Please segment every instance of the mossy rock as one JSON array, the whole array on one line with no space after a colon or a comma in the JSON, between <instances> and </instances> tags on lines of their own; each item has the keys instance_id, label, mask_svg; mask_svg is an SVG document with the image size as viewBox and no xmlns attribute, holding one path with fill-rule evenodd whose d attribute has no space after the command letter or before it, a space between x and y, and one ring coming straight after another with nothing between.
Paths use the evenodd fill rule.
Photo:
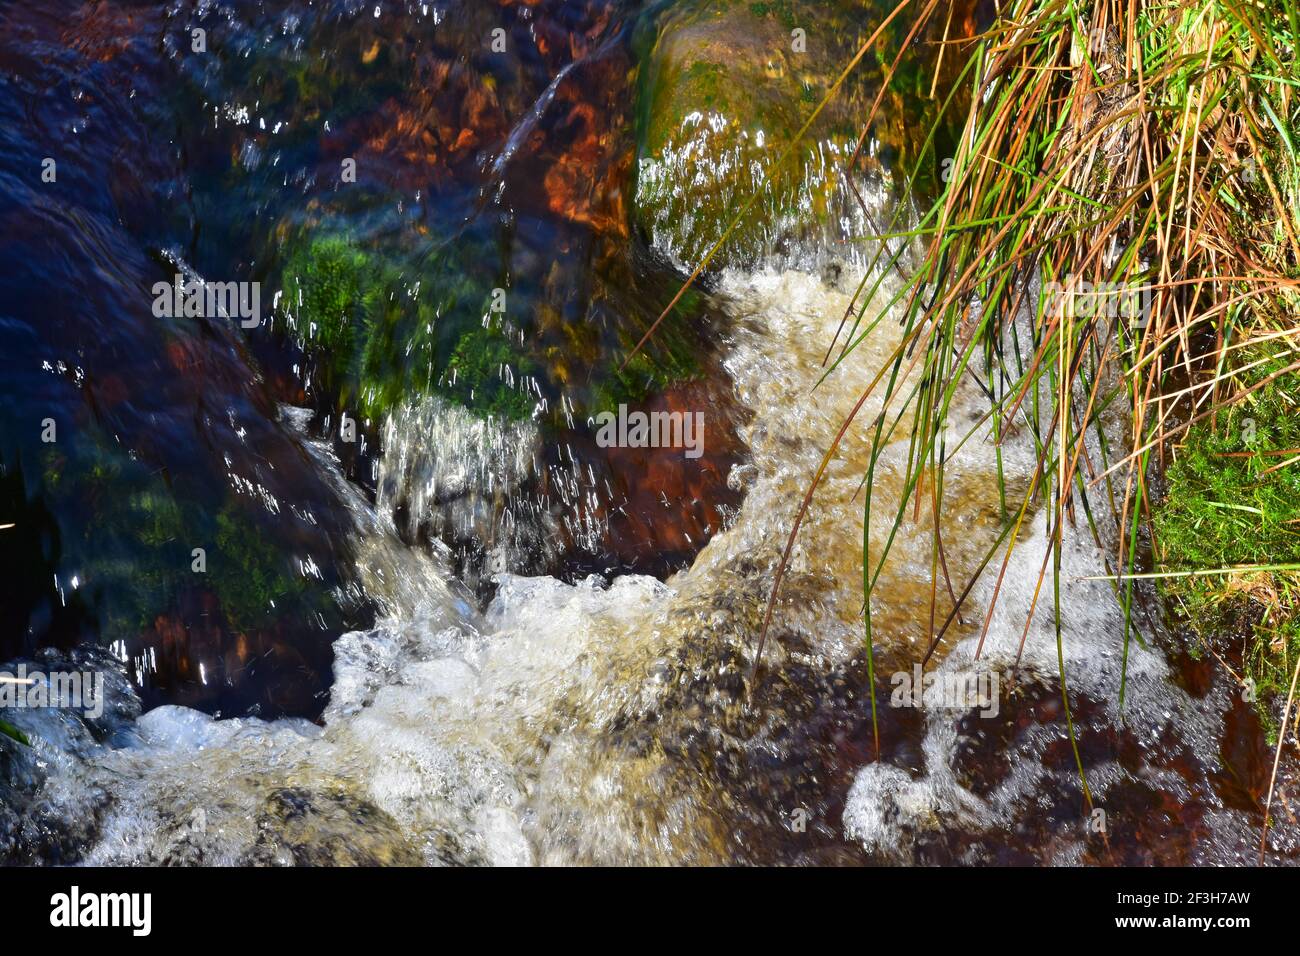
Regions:
<instances>
[{"instance_id":1,"label":"mossy rock","mask_svg":"<svg viewBox=\"0 0 1300 956\"><path fill-rule=\"evenodd\" d=\"M638 227L685 266L695 267L745 207L749 207L710 265L749 265L780 241L807 235L844 214L852 197L842 189L840 169L852 153L885 73L911 23L900 16L831 99L801 140L797 135L879 21L865 18L857 3L781 0L768 3L723 2L676 5L664 17L642 73L635 217ZM935 46L922 43L903 62L871 132L875 155L910 167L916 163L938 105L929 95Z\"/></svg>"},{"instance_id":2,"label":"mossy rock","mask_svg":"<svg viewBox=\"0 0 1300 956\"><path fill-rule=\"evenodd\" d=\"M322 226L294 242L282 272L283 303L301 347L318 361L325 387L338 398L340 407L379 419L397 405L433 392L445 396L484 416L495 415L517 420L529 417L536 401L527 380L538 370L517 327L494 309L495 277L484 273L487 256L447 250L414 262L382 244L363 245L349 235Z\"/></svg>"},{"instance_id":3,"label":"mossy rock","mask_svg":"<svg viewBox=\"0 0 1300 956\"><path fill-rule=\"evenodd\" d=\"M486 323L463 334L456 345L444 374L444 390L458 396L467 407L512 420L527 419L535 400L517 385L519 378L532 374L535 365L524 349L517 332L498 317L490 314Z\"/></svg>"},{"instance_id":4,"label":"mossy rock","mask_svg":"<svg viewBox=\"0 0 1300 956\"><path fill-rule=\"evenodd\" d=\"M697 337L691 334L690 316L702 308L698 293L689 291L680 304L656 332L655 336L624 364L611 363L605 376L596 381L591 391L588 413L593 415L606 411L615 411L620 404L638 405L669 388L700 379L704 373L700 360L701 345ZM623 342L624 354L630 354L637 343L630 340Z\"/></svg>"},{"instance_id":5,"label":"mossy rock","mask_svg":"<svg viewBox=\"0 0 1300 956\"><path fill-rule=\"evenodd\" d=\"M240 508L228 505L216 517L215 548L210 556L208 570L212 585L218 596L225 615L235 629L243 630L267 625L277 606L290 606L300 613L319 609L321 595L309 588L302 574L294 572L290 560L260 533L259 529Z\"/></svg>"},{"instance_id":6,"label":"mossy rock","mask_svg":"<svg viewBox=\"0 0 1300 956\"><path fill-rule=\"evenodd\" d=\"M704 297L691 289L625 369L620 357L630 353L655 315L640 315L645 302L671 298L677 278L651 291L637 288L635 275L626 275L628 293L615 304L619 320L606 327L599 317L567 322L536 289L504 288L483 242L411 260L380 243L367 244L324 223L289 241L281 276L281 309L293 319L290 327L302 348L316 362L317 376L341 409L378 421L397 406L434 393L481 415L519 421L536 416L540 397L555 398L555 391L577 384L569 399L583 415L641 401L665 388L698 378L700 342L692 326L705 309Z\"/></svg>"},{"instance_id":7,"label":"mossy rock","mask_svg":"<svg viewBox=\"0 0 1300 956\"><path fill-rule=\"evenodd\" d=\"M94 431L85 440L67 445L72 457L47 456L45 483L64 486L50 494L55 502L70 494L87 501L81 534L65 538L66 559L83 573L89 598L100 614L99 637L106 643L129 640L150 629L158 618L174 607L180 593L209 588L232 628L243 631L274 628L281 614L331 613L325 585L313 590L295 568L295 556L277 546L257 519L258 511L231 499L212 518L210 501L199 502L174 494L161 478L121 454ZM196 576L192 568L192 547L205 547L207 576ZM99 488L101 482L111 479L111 486Z\"/></svg>"}]
</instances>

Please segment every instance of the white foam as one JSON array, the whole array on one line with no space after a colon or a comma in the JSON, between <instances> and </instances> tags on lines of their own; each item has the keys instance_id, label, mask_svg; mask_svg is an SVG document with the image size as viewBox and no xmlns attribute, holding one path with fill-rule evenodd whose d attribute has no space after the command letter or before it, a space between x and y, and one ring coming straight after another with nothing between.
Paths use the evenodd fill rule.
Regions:
<instances>
[{"instance_id":1,"label":"white foam","mask_svg":"<svg viewBox=\"0 0 1300 956\"><path fill-rule=\"evenodd\" d=\"M360 571L367 590L387 611L373 630L344 635L335 643L335 683L322 729L299 721L215 720L178 707L160 708L139 721L135 745L121 749L94 748L68 765L51 788L69 815L85 813L90 792L108 794L101 837L87 857L91 862L236 862L356 843L382 861L412 851L427 862L545 863L726 862L730 857L719 819L719 787L668 751L658 729L706 719L688 708L716 706L737 654L748 668L771 579L804 490L864 384L896 348L899 329L888 321L820 386L822 356L858 281L848 270L834 283L799 272L724 275L721 292L734 303L736 322L726 359L740 402L755 413L738 427L752 459L731 478L748 490L739 515L700 552L692 566L666 582L636 575L576 582L502 575L495 600L480 619L438 555L402 546L389 519L341 485L356 519ZM830 467L804 523L779 604L765 663L780 669L793 654L819 674L861 653L862 480L880 397L870 399ZM1034 766L1019 767L1002 789L983 800L962 787L950 766L960 737L950 714L926 714L926 773L918 779L884 764L865 767L855 781L844 814L845 833L868 848L905 857L918 831L955 822L977 828L1004 825L1040 777ZM942 518L952 579L963 583L996 538L1000 520L992 498L996 460L986 426L977 430L950 462ZM932 555L928 516L906 520L872 602L878 650L905 659L925 647ZM1081 687L1103 697L1116 681L1116 611L1104 585L1076 581L1091 568L1086 547L1067 552L1066 665ZM1039 515L1017 550L982 658L1003 667L1014 653L1042 554L1045 526ZM1180 721L1196 714L1171 690L1159 655L1134 648L1128 665L1143 719L1167 711ZM907 422L877 466L872 538L883 541L901 493ZM1050 678L1055 668L1055 632L1042 601L1021 663ZM1032 470L1032 451L1024 434L1002 449L1005 473L1023 484ZM940 668L969 667L977 621L972 617ZM982 400L975 384L963 382L954 401L959 435ZM279 840L286 792L301 809L294 840ZM379 817L332 809L376 807ZM725 747L766 746L724 737ZM982 607L990 595L980 588L971 600ZM1212 716L1196 732L1213 734Z\"/></svg>"}]
</instances>

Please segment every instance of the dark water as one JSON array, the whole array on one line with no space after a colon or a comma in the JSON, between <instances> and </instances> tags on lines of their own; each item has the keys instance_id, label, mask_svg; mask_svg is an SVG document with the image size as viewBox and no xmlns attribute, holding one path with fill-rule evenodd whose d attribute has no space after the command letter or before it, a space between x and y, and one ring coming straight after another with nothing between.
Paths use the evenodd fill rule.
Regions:
<instances>
[{"instance_id":1,"label":"dark water","mask_svg":"<svg viewBox=\"0 0 1300 956\"><path fill-rule=\"evenodd\" d=\"M239 629L190 570L192 548L238 538L257 573L275 574L294 556L313 559L326 587L339 585L341 553L332 534L331 495L306 465L303 453L275 422L274 396L250 361L245 343L227 323L157 320L144 293L167 272L166 251L190 250L200 227L172 98L178 79L163 53L167 11L156 5L13 4L3 11L3 201L5 218L3 447L5 512L19 526L0 541L12 591L3 602L7 654L81 641L122 642L149 700L180 700L215 708L310 710L317 706L329 657L326 635L358 608L306 594L274 619L248 601ZM41 182L42 158L57 161L57 181ZM247 573L213 561L213 579ZM47 419L57 431L42 436Z\"/></svg>"}]
</instances>

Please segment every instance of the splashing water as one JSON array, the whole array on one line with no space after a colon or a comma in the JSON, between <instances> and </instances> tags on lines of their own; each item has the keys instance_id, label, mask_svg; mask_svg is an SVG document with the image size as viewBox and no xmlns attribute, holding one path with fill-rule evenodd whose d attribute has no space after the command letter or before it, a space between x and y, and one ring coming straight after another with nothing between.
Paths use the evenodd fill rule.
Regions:
<instances>
[{"instance_id":1,"label":"splashing water","mask_svg":"<svg viewBox=\"0 0 1300 956\"><path fill-rule=\"evenodd\" d=\"M865 426L851 431L815 500L790 568L766 662L772 673L751 700L743 686L772 572L806 482L868 377L898 342L886 323L819 387L821 352L857 281L847 269L838 281L799 272L728 273L722 287L735 319L728 362L741 404L753 414L740 430L753 455L730 478L748 493L731 526L706 546L690 569L664 582L636 575L571 583L502 574L495 598L481 618L436 551L424 553L398 542L386 508L372 510L355 490L348 493L365 587L388 611L374 630L345 634L335 644L335 679L322 727L305 721L219 720L173 705L140 716L126 702L104 743L86 731L51 733L46 715L32 714L26 727L37 738L26 782L53 820L91 820L85 862L649 863L754 861L788 850L790 813L803 805L831 831L835 805L846 798L842 833L874 857L911 859L928 834L985 833L1014 823L1025 800L1057 786L1069 791L1069 774L1040 760L1059 728L1040 728L1018 747L1025 756L989 793L959 775L963 715L924 713L922 776L885 761L861 769L847 794L819 795L818 775L846 781L857 766L808 730L825 722L860 725L870 705L861 686L844 691L861 657L861 477L871 435ZM930 537L923 524L898 539L873 604L879 673L902 668L923 651L930 604ZM998 533L991 445L972 438L951 463L943 516L949 573L963 583ZM1104 584L1071 584L1066 663L1078 687L1101 702L1113 701L1121 623ZM1144 747L1152 748L1172 721L1188 741L1217 739L1217 722L1173 687L1159 653L1139 648L1130 656L1129 721ZM984 665L1010 670L1041 551L1019 550L984 649ZM447 444L430 488L503 456L527 469L529 436L501 432L471 448ZM873 535L882 535L897 503L906 442L891 443L877 467ZM1027 683L1051 678L1056 645L1040 611L1019 669ZM1027 479L1032 459L1024 444L1009 440L1002 453L1006 473ZM976 614L970 613L962 642L939 669L969 667ZM411 411L387 426L427 438L430 418ZM1122 767L1106 765L1092 771L1101 798L1125 776ZM422 468L396 433L391 467ZM957 413L977 414L978 391L963 385ZM1059 860L1078 859L1083 837L1057 850ZM1149 781L1170 788L1172 771L1151 767ZM332 466L327 449L314 447L323 470Z\"/></svg>"},{"instance_id":2,"label":"splashing water","mask_svg":"<svg viewBox=\"0 0 1300 956\"><path fill-rule=\"evenodd\" d=\"M774 743L765 739L783 704L761 716L740 694L762 600L802 487L856 396L857 371L883 359L892 343L878 335L815 392L822 343L848 303L848 289L803 273L728 275L724 285L737 321L728 366L752 420L741 427L753 459L731 476L748 494L731 527L707 546L690 569L663 583L643 575L566 584L550 578L500 577L498 593L481 621L448 582L447 567L398 543L390 526L353 494L366 588L391 610L373 631L344 635L335 645L335 681L322 729L302 721L215 720L180 707L159 707L124 729L128 747L86 747L69 757L63 773L86 778L63 794L103 793L102 824L88 861L308 859L347 839L330 828L364 818L367 837L347 852L394 860L520 862L721 861L745 855L731 836L736 816L781 817L787 810L764 793L740 792L719 804L707 765L728 753L742 761ZM797 657L820 668L846 664L860 649L857 496L864 443L855 435L823 488L790 572L771 664L779 669ZM902 544L890 565L889 604L878 612L891 641L907 642L926 589L913 579L929 558L921 536ZM527 469L529 436L502 433L471 448L440 443L444 471L425 477L431 489L463 470L484 467L483 446ZM991 520L968 514L949 561L964 567L995 527ZM411 413L387 426L428 440L429 417ZM412 445L390 441L393 469L417 469ZM982 477L974 464L954 479L954 495ZM895 459L883 462L878 495L898 471ZM196 812L206 821L200 834L191 823Z\"/></svg>"}]
</instances>

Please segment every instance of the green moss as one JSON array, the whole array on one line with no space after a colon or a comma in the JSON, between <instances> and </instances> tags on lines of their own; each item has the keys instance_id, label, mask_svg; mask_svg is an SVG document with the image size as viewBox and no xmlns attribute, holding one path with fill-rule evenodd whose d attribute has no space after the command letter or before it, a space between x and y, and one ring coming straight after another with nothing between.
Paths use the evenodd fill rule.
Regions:
<instances>
[{"instance_id":1,"label":"green moss","mask_svg":"<svg viewBox=\"0 0 1300 956\"><path fill-rule=\"evenodd\" d=\"M641 71L639 91L639 146L634 215L638 225L688 265L696 265L739 215L736 227L712 262L714 267L749 263L782 238L804 236L835 220L846 200L830 154L850 152L862 132L861 126L912 22L906 17L894 22L874 48L876 58L851 73L818 115L801 142L794 140L865 40L860 7L851 3L780 0L748 2L673 3L659 19L660 31ZM940 102L929 94L939 44L925 33L902 61L872 128L873 152L900 169L913 168ZM791 32L797 27L806 31L807 50L795 51Z\"/></svg>"},{"instance_id":2,"label":"green moss","mask_svg":"<svg viewBox=\"0 0 1300 956\"><path fill-rule=\"evenodd\" d=\"M170 495L160 490L149 489L132 496L131 505L135 538L143 545L152 548L160 548L184 538L184 524L180 507Z\"/></svg>"},{"instance_id":3,"label":"green moss","mask_svg":"<svg viewBox=\"0 0 1300 956\"><path fill-rule=\"evenodd\" d=\"M513 287L492 267L494 248L489 239L471 237L412 259L399 249L383 245L362 249L352 240L323 226L318 234L289 242L282 305L295 312L306 345L323 367L322 383L341 410L380 422L395 407L435 393L480 415L520 420L533 416L539 399L530 380L565 387L586 384L587 393L569 396L584 412L644 401L652 392L699 376L699 343L693 320L703 312L703 300L695 290L687 294L644 351L626 370L617 367L646 330L653 315L641 316L644 303L668 300L679 289L676 275L664 288L630 290L638 279L630 274L619 281L619 295L594 313L563 315L551 305L549 288ZM505 290L505 313L497 313L496 290ZM550 425L563 423L555 411Z\"/></svg>"},{"instance_id":4,"label":"green moss","mask_svg":"<svg viewBox=\"0 0 1300 956\"><path fill-rule=\"evenodd\" d=\"M752 2L748 4L748 9L756 18L775 18L785 27L792 30L799 25L794 5L788 0L773 0L773 2Z\"/></svg>"},{"instance_id":5,"label":"green moss","mask_svg":"<svg viewBox=\"0 0 1300 956\"><path fill-rule=\"evenodd\" d=\"M435 334L442 321L436 310L428 301L412 303L384 296L374 302L367 314L364 345L361 353L357 401L360 410L366 416L381 418L390 409L423 389L416 363L423 362L426 372L422 379L427 382L436 364ZM343 385L343 399L347 399L350 386Z\"/></svg>"},{"instance_id":6,"label":"green moss","mask_svg":"<svg viewBox=\"0 0 1300 956\"><path fill-rule=\"evenodd\" d=\"M203 507L184 507L162 476L130 458L110 436L93 426L81 429L43 452L40 485L52 511L59 515L66 532L60 539L59 565L81 580L77 593L97 617L96 631L105 643L133 637L148 627L172 604L180 590L190 581L190 542L203 540Z\"/></svg>"},{"instance_id":7,"label":"green moss","mask_svg":"<svg viewBox=\"0 0 1300 956\"><path fill-rule=\"evenodd\" d=\"M295 316L307 348L327 353L327 366L338 379L347 374L366 313L381 293L370 257L349 239L337 236L326 236L312 241L293 255L286 264L282 283L290 310Z\"/></svg>"},{"instance_id":8,"label":"green moss","mask_svg":"<svg viewBox=\"0 0 1300 956\"><path fill-rule=\"evenodd\" d=\"M1300 463L1284 464L1300 453L1276 454L1300 448L1300 376L1290 372L1218 414L1216 423L1206 422L1191 429L1166 474L1167 492L1155 515L1156 538L1163 570L1210 570L1238 566L1300 563ZM1162 589L1182 609L1189 623L1201 637L1243 628L1249 633L1243 663L1262 701L1287 690L1300 646L1300 575L1288 571L1168 578ZM1290 353L1273 357L1242 375L1241 388L1260 382L1295 360ZM1263 357L1257 354L1243 358L1243 366Z\"/></svg>"},{"instance_id":9,"label":"green moss","mask_svg":"<svg viewBox=\"0 0 1300 956\"><path fill-rule=\"evenodd\" d=\"M149 630L158 618L174 608L181 593L196 588L212 591L232 629L246 631L273 626L278 616L330 611L324 584L316 587L295 569L293 560L236 500L223 505L213 520L210 509L198 503L178 501L158 479L133 472L123 476L123 484L136 490L119 491L96 506L85 541L77 542L87 580L95 590L101 611L102 637L108 642ZM206 547L206 574L196 574L192 569L193 547Z\"/></svg>"},{"instance_id":10,"label":"green moss","mask_svg":"<svg viewBox=\"0 0 1300 956\"><path fill-rule=\"evenodd\" d=\"M682 85L689 88L692 96L701 104L710 108L723 109L728 105L729 101L725 86L727 79L727 72L722 65L705 61L699 61L692 64L685 72L681 81ZM684 116L678 116L679 125Z\"/></svg>"},{"instance_id":11,"label":"green moss","mask_svg":"<svg viewBox=\"0 0 1300 956\"><path fill-rule=\"evenodd\" d=\"M349 238L329 234L301 244L283 269L288 308L295 313L306 347L322 356L329 378L327 384L337 395L340 406L357 408L364 416L380 418L397 404L434 390L482 414L522 418L532 411L532 400L518 387L521 376L533 368L523 347L505 336L498 323L487 329L481 324L489 292L472 278L472 270L454 254L432 257L411 267L397 253L364 251ZM503 374L505 365L514 372L514 387Z\"/></svg>"},{"instance_id":12,"label":"green moss","mask_svg":"<svg viewBox=\"0 0 1300 956\"><path fill-rule=\"evenodd\" d=\"M798 78L786 30L766 20L767 13L738 6L720 11L705 7L669 20L643 75L640 162L636 194L636 217L644 230L666 240L684 263L695 264L724 232L736 212L753 197L755 204L722 251L718 265L746 261L767 247L774 224L794 220L815 222L824 216L827 185L819 180L813 161L819 130L788 164L776 163L811 109L807 99L808 85ZM801 210L801 198L806 186L814 198L813 208ZM769 69L769 59L782 65L774 72Z\"/></svg>"},{"instance_id":13,"label":"green moss","mask_svg":"<svg viewBox=\"0 0 1300 956\"><path fill-rule=\"evenodd\" d=\"M294 574L286 559L274 548L252 523L231 506L227 506L217 515L215 540L216 546L208 555L207 571L226 617L233 627L242 630L265 624L274 613L273 603L280 607L290 600L297 602L307 596L306 579L300 574Z\"/></svg>"},{"instance_id":14,"label":"green moss","mask_svg":"<svg viewBox=\"0 0 1300 956\"><path fill-rule=\"evenodd\" d=\"M593 391L590 414L615 410L619 404L637 405L644 402L655 393L662 392L670 386L700 378L701 370L693 352L683 349L650 348L639 352L624 367L616 366L609 376L601 380Z\"/></svg>"},{"instance_id":15,"label":"green moss","mask_svg":"<svg viewBox=\"0 0 1300 956\"><path fill-rule=\"evenodd\" d=\"M466 332L458 341L444 375L444 387L470 407L490 414L517 420L528 418L534 406L534 398L521 388L521 378L534 372L533 364L522 348L509 338L500 321L493 319L488 324Z\"/></svg>"}]
</instances>

